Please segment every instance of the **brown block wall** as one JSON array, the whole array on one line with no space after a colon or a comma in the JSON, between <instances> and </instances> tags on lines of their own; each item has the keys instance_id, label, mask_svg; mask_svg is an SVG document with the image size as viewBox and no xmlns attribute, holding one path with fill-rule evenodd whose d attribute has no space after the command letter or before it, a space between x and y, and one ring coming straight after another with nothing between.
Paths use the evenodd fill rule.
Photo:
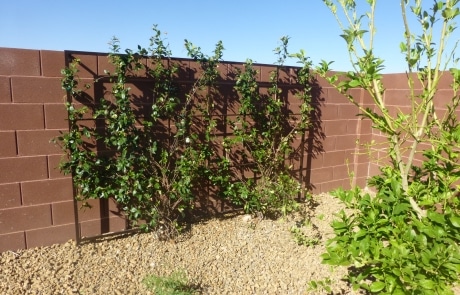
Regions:
<instances>
[{"instance_id":1,"label":"brown block wall","mask_svg":"<svg viewBox=\"0 0 460 295\"><path fill-rule=\"evenodd\" d=\"M64 52L53 51L0 48L0 252L66 242L70 239L75 239L73 193L71 177L60 172L58 166L63 153L60 148L50 141L68 128L67 113L64 105L65 94L61 87L61 69L65 67L65 57ZM94 213L82 212L80 217L83 223L89 224L93 222L90 230L82 231L82 236L109 230L117 231L125 228L124 219L105 214L96 203ZM109 225L102 226L101 213Z\"/></svg>"},{"instance_id":2,"label":"brown block wall","mask_svg":"<svg viewBox=\"0 0 460 295\"><path fill-rule=\"evenodd\" d=\"M60 172L58 166L63 153L51 140L67 129L67 114L64 106L65 94L60 85L61 69L65 67L66 53L80 59L82 64L80 78L85 79L82 83L91 82L93 78L104 75L104 69L110 69L107 59L107 55L87 52L75 52L69 53L54 51L0 48L0 252L64 242L75 237L73 192L71 177ZM339 186L350 187L350 173L356 175L351 184L364 185L371 167L366 156L361 155L358 142L370 141L373 135L369 122L356 117L357 109L324 81L318 79L315 89L313 126L306 136L307 143L300 161L293 163L306 187L310 188L315 193L326 192ZM116 204L109 201L91 200L92 208L78 210L80 236L91 236L126 229L126 221L117 214ZM243 67L243 63L224 63L219 65L220 76L217 88L222 90L216 115L222 117L233 116L238 113L238 98L233 90L237 70ZM290 109L295 113L299 108L299 102L293 94L298 87L295 83L296 68L285 68L280 77L284 94L287 98ZM199 77L200 67L196 62L184 59L172 60L181 66L176 78L185 90ZM265 91L270 73L276 67L265 65L253 65L259 72L258 80L261 84L261 92ZM139 81L133 84L133 94L148 106L150 98L145 92L145 82ZM223 123L215 129L217 134L228 137L229 129ZM369 102L363 90L356 89L353 93L364 102ZM99 90L91 89L88 94L94 98ZM300 143L301 134L295 144ZM95 124L90 120L85 124ZM110 89L108 84L103 86Z\"/></svg>"},{"instance_id":3,"label":"brown block wall","mask_svg":"<svg viewBox=\"0 0 460 295\"><path fill-rule=\"evenodd\" d=\"M56 166L51 165L51 157L60 156L61 151L49 141L67 127L65 120L56 124L45 124L54 120L49 110L57 108L62 120L67 116L63 104L63 94L60 88L60 68L51 69L43 60L48 60L57 67L64 67L64 52L59 52L1 48L0 53L0 198L0 251L11 250L64 242L75 237L74 223L59 224L54 217L57 212L52 210L53 204L72 201L72 191L71 178L55 172Z\"/></svg>"}]
</instances>

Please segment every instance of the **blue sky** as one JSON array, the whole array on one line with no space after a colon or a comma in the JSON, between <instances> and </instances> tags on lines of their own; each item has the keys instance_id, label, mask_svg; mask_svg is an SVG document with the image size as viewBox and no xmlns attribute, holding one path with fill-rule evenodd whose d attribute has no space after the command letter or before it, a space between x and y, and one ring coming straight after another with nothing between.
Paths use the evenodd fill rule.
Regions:
<instances>
[{"instance_id":1,"label":"blue sky","mask_svg":"<svg viewBox=\"0 0 460 295\"><path fill-rule=\"evenodd\" d=\"M337 70L346 70L350 69L345 43L340 36L341 32L333 16L321 0L229 0L225 1L209 0L120 1L116 0L48 0L44 1L28 0L2 0L2 15L0 19L0 47L59 50L74 50L104 52L109 50L108 43L113 35L120 39L122 47L135 49L137 45L148 46L152 25L156 23L165 36L175 57L186 57L184 46L184 38L201 47L205 53L211 54L215 44L222 39L225 49L223 59L229 61L244 61L248 58L261 63L274 63L276 59L272 50L279 45L279 39L284 35L290 36L289 51L294 53L303 48L315 63L322 59L335 62L332 67ZM403 39L403 27L398 0L378 0L376 25L377 29L376 46L376 54L386 60L386 72L405 72L404 58L399 49L399 44ZM457 40L460 32L455 32L456 36ZM432 1L424 0L431 5Z\"/></svg>"}]
</instances>

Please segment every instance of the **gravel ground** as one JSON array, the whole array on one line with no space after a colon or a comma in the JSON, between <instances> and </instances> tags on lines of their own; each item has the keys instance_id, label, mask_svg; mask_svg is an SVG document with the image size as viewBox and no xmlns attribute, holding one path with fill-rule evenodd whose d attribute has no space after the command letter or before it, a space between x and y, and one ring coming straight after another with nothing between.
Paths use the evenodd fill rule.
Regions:
<instances>
[{"instance_id":1,"label":"gravel ground","mask_svg":"<svg viewBox=\"0 0 460 295\"><path fill-rule=\"evenodd\" d=\"M26 250L17 252L8 251L0 254L0 294L152 294L145 287L141 280L147 275L168 275L175 271L184 271L190 283L198 288L198 294L327 294L323 291L309 291L307 283L311 280L323 280L330 277L334 294L354 294L340 278L345 273L343 268L332 271L330 267L321 264L320 254L324 252L324 241L332 234L329 225L334 213L340 209L338 201L327 195L316 196L319 205L313 211L309 211L311 225L302 227L311 238L319 237L320 243L314 247L298 246L289 230L305 217L298 215L276 221L237 215L207 221L192 225L187 235L175 242L158 240L154 234L137 234L87 243L77 247L72 240L65 244Z\"/></svg>"}]
</instances>

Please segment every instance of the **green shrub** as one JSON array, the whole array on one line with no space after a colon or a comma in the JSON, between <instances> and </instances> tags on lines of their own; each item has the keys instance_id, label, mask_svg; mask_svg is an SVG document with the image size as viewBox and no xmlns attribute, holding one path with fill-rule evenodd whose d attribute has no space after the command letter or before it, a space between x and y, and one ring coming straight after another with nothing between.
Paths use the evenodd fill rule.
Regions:
<instances>
[{"instance_id":1,"label":"green shrub","mask_svg":"<svg viewBox=\"0 0 460 295\"><path fill-rule=\"evenodd\" d=\"M83 201L100 198L113 198L132 223L146 230L151 230L161 225L167 234L174 234L177 227L177 219L194 206L196 200L194 191L207 172L207 163L210 152L207 145L211 139L207 138L205 143L199 142L192 126L193 113L191 107L198 91L203 87L207 87L211 80L215 79L215 68L208 67L195 83L190 91L183 94L185 101L181 101L179 87L174 80L178 68L170 59L170 50L161 38L161 32L154 25L154 32L149 49L145 49L139 46L137 52L127 49L121 55L119 42L115 37L112 41L112 51L109 55L109 61L113 67L112 72L106 72L107 76L94 81L93 85L108 80L113 87L93 105L81 107L74 102L85 102L85 90L93 86L89 84L80 89L78 73L80 61L75 58L63 72L62 86L69 94L69 100L66 104L69 115L70 131L59 138L67 155L61 165L63 171L72 174L76 190L76 199ZM133 97L129 84L137 82L134 78L140 70L145 71L145 76L153 81L151 89L154 100L150 110L145 110L146 114L140 121L133 107ZM87 113L92 114L95 122L103 122L104 128L90 128L81 123ZM208 62L218 63L224 49L219 42L214 55ZM163 125L165 121L175 125L178 130L174 133L168 133ZM96 142L99 147L95 150L88 145L88 141Z\"/></svg>"},{"instance_id":2,"label":"green shrub","mask_svg":"<svg viewBox=\"0 0 460 295\"><path fill-rule=\"evenodd\" d=\"M235 88L240 96L240 102L241 106L235 120L230 120L229 123L233 130L234 137L225 139L224 146L226 151L235 150L238 157L236 167L245 167L255 173L255 178L248 178L233 172L232 181L226 183L224 194L236 204L242 205L246 212L255 212L279 214L285 215L298 207L297 200L302 191L302 184L295 179L291 171L293 167L286 164L286 160L291 158L295 152L292 145L295 138L307 131L310 126L312 87L313 77L310 73L311 62L303 52L293 55L302 66L297 73L297 81L301 87L296 94L301 106L299 115L290 113L287 107L286 100L280 87L280 77L286 59L289 55L287 48L289 37L281 37L281 46L274 50L278 57L277 69L270 74L270 84L266 95L261 94L257 80L258 73L255 69L251 60L247 60L243 70L238 73Z\"/></svg>"},{"instance_id":3,"label":"green shrub","mask_svg":"<svg viewBox=\"0 0 460 295\"><path fill-rule=\"evenodd\" d=\"M63 71L62 87L68 92L67 108L69 116L69 132L57 138L66 154L60 168L73 176L77 200L84 202L90 199L102 199L113 198L132 224L146 230L162 227L162 233L167 236L174 235L179 227L178 220L195 206L202 187L212 185L217 195L250 212L263 212L272 211L284 214L295 209L301 186L285 163L294 153L291 146L294 138L305 131L309 124L311 88L310 61L301 53L296 55L303 66L298 73L299 88L298 95L302 106L300 115L294 116L287 111L287 105L281 95L279 73L287 53L287 37L282 38L283 46L275 50L279 57L279 65L272 74L268 95L263 97L259 92L254 70L248 61L244 71L238 74L235 90L241 95L242 109L236 120L228 122L234 129L234 138L227 137L222 144L216 128L220 114L215 99L220 98L218 85L219 73L218 67L222 57L224 48L222 42L217 43L212 56L203 54L200 48L185 39L185 46L190 57L197 61L202 70L193 85L178 85L176 76L179 69L170 58L171 52L161 37L161 33L155 25L149 49L139 46L136 51L127 49L121 54L119 40L113 39L109 61L113 69L104 76L82 86L79 76L80 60L74 59ZM139 76L150 79L153 102L151 109L145 109L141 118L133 106L134 97L130 85L139 80ZM100 97L89 99L85 92L94 86L112 86ZM249 169L254 177L247 178L242 176L240 168ZM243 161L233 158L231 149L237 149ZM95 127L85 124L90 116L95 123ZM237 124L244 127L237 130ZM255 118L259 123L253 124Z\"/></svg>"},{"instance_id":4,"label":"green shrub","mask_svg":"<svg viewBox=\"0 0 460 295\"><path fill-rule=\"evenodd\" d=\"M453 283L457 282L460 271L460 219L459 210L448 206L445 212L439 213L432 208L427 211L427 217L420 220L413 211L409 202L404 198L400 180L397 173L388 169L386 174L374 178L372 182L376 183L377 192L375 196L363 192L358 188L348 191L338 190L333 193L344 202L353 213L348 215L342 210L332 225L336 236L327 242L327 253L322 255L323 263L334 265L343 265L351 267L346 279L350 282L355 289L361 288L374 293L387 294L453 294L450 288Z\"/></svg>"}]
</instances>

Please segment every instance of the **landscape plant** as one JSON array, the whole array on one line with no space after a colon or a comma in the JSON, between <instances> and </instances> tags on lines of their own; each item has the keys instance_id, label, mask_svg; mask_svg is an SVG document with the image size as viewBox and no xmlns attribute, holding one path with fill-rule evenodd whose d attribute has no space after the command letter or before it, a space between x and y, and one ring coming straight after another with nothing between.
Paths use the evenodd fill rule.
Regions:
<instances>
[{"instance_id":1,"label":"landscape plant","mask_svg":"<svg viewBox=\"0 0 460 295\"><path fill-rule=\"evenodd\" d=\"M438 1L400 0L401 12L404 25L404 41L399 44L407 65L408 93L397 98L407 104L409 111L389 106L388 99L391 94L386 91L382 73L386 62L375 55L375 24L377 1L323 0L336 19L343 33L341 37L345 40L353 70L345 73L330 73L330 63L322 61L317 71L356 106L360 116L371 121L373 128L387 140L382 143L371 143L369 152L375 154L381 173L369 179L369 185L374 188L374 193L366 192L357 187L348 190L338 189L334 193L350 210L340 212L332 225L335 235L327 243L327 252L322 255L324 264L349 266L347 279L355 289L363 289L369 292L383 294L453 294L451 286L459 280L460 268L460 201L458 197L460 174L459 158L460 126L457 120L457 109L459 102L460 70L453 68L456 64L455 53L458 41L448 43L456 30L455 20L460 13L458 0ZM442 79L451 81L451 99L443 106L438 101L442 97L437 93ZM372 100L372 106L363 105L349 90L354 88L362 88ZM419 25L415 30L409 26L412 16Z\"/></svg>"},{"instance_id":2,"label":"landscape plant","mask_svg":"<svg viewBox=\"0 0 460 295\"><path fill-rule=\"evenodd\" d=\"M208 153L207 145L197 142L196 131L192 129L193 110L192 106L200 88L215 78L215 69L209 66L186 93L180 92L179 85L173 80L179 68L170 59L171 52L161 36L161 31L154 26L154 35L151 39L150 48L146 49L139 46L137 52L127 49L121 55L119 41L114 37L108 60L114 69L106 72L107 77L102 77L80 88L78 75L80 60L74 59L67 68L63 70L63 88L69 93L70 99L66 104L69 115L70 131L58 139L67 153L67 158L62 163L61 168L65 172L72 174L77 193L76 198L81 201L102 198L113 198L132 223L146 230L161 227L163 235L170 236L178 228L177 220L187 210L193 208L195 200L195 188L205 170ZM145 75L153 81L150 87L152 92L153 101L150 109L145 109L145 105L139 104L137 112L135 106L135 99L131 88L136 82L135 76ZM86 100L85 91L100 82L109 82L113 88L103 97L86 106L78 103ZM208 62L218 62L223 50L221 43L216 46L215 58ZM90 127L82 123L92 112L95 125ZM97 142L98 147L88 146L90 141ZM168 124L175 126L177 130L172 132ZM97 127L102 123L104 127Z\"/></svg>"},{"instance_id":3,"label":"landscape plant","mask_svg":"<svg viewBox=\"0 0 460 295\"><path fill-rule=\"evenodd\" d=\"M185 47L190 58L197 62L198 68L192 69L197 76L192 84L180 81L181 69L171 57L171 53L158 28L154 26L149 48L138 46L137 50L126 49L122 53L119 40L113 37L108 58L110 66L104 74L84 85L79 76L81 61L75 57L63 71L62 87L69 93L66 105L69 116L69 131L57 139L66 153L60 169L72 174L77 200L87 205L89 199L113 199L132 224L146 230L158 229L162 237L169 238L180 228L178 220L194 208L200 196L209 197L203 187L212 186L216 194L231 204L242 207L248 212L281 212L285 214L295 208L301 185L292 172L292 167L286 164L297 153L292 147L294 139L309 128L311 85L310 62L303 52L295 56L302 65L297 72L298 88L291 90L298 94L301 115L289 113L286 93L282 94L280 74L287 55L287 37L282 38L282 46L274 49L279 61L271 76L267 94L261 95L252 62L248 61L244 70L237 73L235 90L239 94L241 106L236 120L225 122L233 127L233 136L222 140L218 138L216 129L219 121L218 99L222 99L218 85L221 73L219 67L224 48L222 42L218 42L211 57L201 52L201 48L185 39ZM145 86L144 78L148 78L150 93L139 94L132 88ZM87 93L95 89L104 89L102 96L93 98ZM251 172L252 178L240 173L240 167Z\"/></svg>"},{"instance_id":4,"label":"landscape plant","mask_svg":"<svg viewBox=\"0 0 460 295\"><path fill-rule=\"evenodd\" d=\"M295 242L299 245L303 245L307 247L313 247L320 244L321 235L318 230L318 228L307 219L302 222L297 222L296 225L293 225L290 230Z\"/></svg>"},{"instance_id":5,"label":"landscape plant","mask_svg":"<svg viewBox=\"0 0 460 295\"><path fill-rule=\"evenodd\" d=\"M292 165L287 164L287 160L291 159L297 155L293 145L294 139L307 131L310 125L312 107L311 102L313 77L310 72L311 62L303 51L294 56L301 65L296 74L298 84L300 88L295 90L300 107L298 115L289 111L287 101L287 93L283 93L280 84L290 82L281 80L281 73L285 70L284 63L289 56L288 49L289 37L285 36L281 38L281 45L273 50L277 58L276 68L270 74L270 83L265 94L261 92L257 78L260 73L255 69L252 60L248 59L245 64L243 69L238 72L235 88L239 95L240 106L235 120L229 120L229 124L233 130L233 137L226 138L223 144L227 157L221 162L224 167L228 167L232 164L239 168L243 167L243 171L233 173L233 180L227 183L224 193L236 204L242 205L246 212L258 212L263 214L268 212L286 214L296 209L298 205L298 198L302 191L302 186L292 173ZM232 161L229 156L233 149L236 160ZM253 175L249 177L245 175L245 170L251 171Z\"/></svg>"},{"instance_id":6,"label":"landscape plant","mask_svg":"<svg viewBox=\"0 0 460 295\"><path fill-rule=\"evenodd\" d=\"M192 295L197 293L194 287L189 284L187 277L185 273L181 271L176 271L167 276L162 276L150 275L145 277L142 281L149 290L154 291L154 294L163 295Z\"/></svg>"}]
</instances>

